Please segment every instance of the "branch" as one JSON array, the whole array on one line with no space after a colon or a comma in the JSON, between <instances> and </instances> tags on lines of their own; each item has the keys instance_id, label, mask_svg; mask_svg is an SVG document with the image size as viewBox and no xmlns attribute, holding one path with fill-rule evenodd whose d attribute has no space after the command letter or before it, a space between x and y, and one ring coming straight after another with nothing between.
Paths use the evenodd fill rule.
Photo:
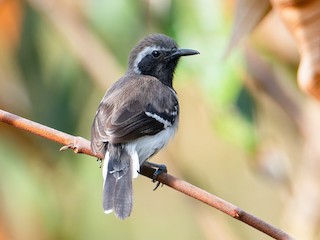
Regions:
<instances>
[{"instance_id":1,"label":"branch","mask_svg":"<svg viewBox=\"0 0 320 240\"><path fill-rule=\"evenodd\" d=\"M204 203L221 211L232 217L245 223L277 240L292 240L293 238L283 231L256 217L234 205L191 184L166 173L161 173L156 180L176 190ZM73 149L75 153L81 153L93 156L99 158L103 158L103 156L95 155L91 150L89 141L81 137L77 137L34 122L2 110L0 108L0 121L21 129L64 145L60 150L64 150L69 148ZM153 179L153 175L156 169L142 165L140 173L148 178Z\"/></svg>"}]
</instances>

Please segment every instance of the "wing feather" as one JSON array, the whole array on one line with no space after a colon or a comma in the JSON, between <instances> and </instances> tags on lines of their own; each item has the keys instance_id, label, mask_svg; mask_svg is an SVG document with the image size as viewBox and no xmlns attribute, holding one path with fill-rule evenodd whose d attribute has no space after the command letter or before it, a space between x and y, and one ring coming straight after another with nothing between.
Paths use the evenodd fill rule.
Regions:
<instances>
[{"instance_id":1,"label":"wing feather","mask_svg":"<svg viewBox=\"0 0 320 240\"><path fill-rule=\"evenodd\" d=\"M173 124L177 117L179 108L177 98L175 92L167 86L162 84L159 80L150 76L139 76L133 77L131 76L122 78L114 84L106 94L100 104L94 120L91 133L92 145L92 149L97 152L103 152L108 142L113 144L124 143L136 139L145 135L155 135L168 126L163 121ZM136 91L137 86L140 89ZM159 118L163 120L159 122Z\"/></svg>"}]
</instances>

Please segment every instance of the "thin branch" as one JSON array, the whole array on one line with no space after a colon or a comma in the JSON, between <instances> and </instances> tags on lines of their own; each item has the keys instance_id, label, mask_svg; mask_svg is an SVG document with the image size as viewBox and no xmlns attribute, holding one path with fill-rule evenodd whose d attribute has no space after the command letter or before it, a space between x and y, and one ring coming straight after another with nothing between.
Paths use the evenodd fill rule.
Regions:
<instances>
[{"instance_id":1,"label":"thin branch","mask_svg":"<svg viewBox=\"0 0 320 240\"><path fill-rule=\"evenodd\" d=\"M191 184L166 173L161 173L156 180L162 183L195 199L200 201L225 213L230 216L243 222L264 233L277 240L292 240L293 238L283 231L258 218L234 205ZM2 110L0 110L0 121L1 121L13 126L64 145L60 150L64 150L69 148L73 149L75 153L82 153L99 158L103 158L103 156L95 155L91 150L89 141L81 137L76 137L43 125L18 116ZM141 166L141 174L152 179L155 169L145 166Z\"/></svg>"},{"instance_id":2,"label":"thin branch","mask_svg":"<svg viewBox=\"0 0 320 240\"><path fill-rule=\"evenodd\" d=\"M92 153L90 146L90 142L82 137L78 137L59 131L41 124L32 121L10 113L0 109L0 121L6 123L15 127L26 131L42 137L61 144L66 146L60 149L63 150L70 148L73 149L75 153L82 153L100 158L103 158L103 156L98 156Z\"/></svg>"}]
</instances>

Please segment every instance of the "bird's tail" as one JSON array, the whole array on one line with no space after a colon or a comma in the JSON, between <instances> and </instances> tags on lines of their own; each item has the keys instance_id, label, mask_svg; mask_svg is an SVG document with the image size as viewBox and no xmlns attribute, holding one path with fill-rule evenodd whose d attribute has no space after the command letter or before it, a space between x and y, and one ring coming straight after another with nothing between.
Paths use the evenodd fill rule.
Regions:
<instances>
[{"instance_id":1,"label":"bird's tail","mask_svg":"<svg viewBox=\"0 0 320 240\"><path fill-rule=\"evenodd\" d=\"M118 218L123 219L129 216L132 209L133 199L132 176L132 160L130 155L123 146L109 144L107 153L104 161L103 172L104 177L103 204L104 212L107 213L114 211Z\"/></svg>"}]
</instances>

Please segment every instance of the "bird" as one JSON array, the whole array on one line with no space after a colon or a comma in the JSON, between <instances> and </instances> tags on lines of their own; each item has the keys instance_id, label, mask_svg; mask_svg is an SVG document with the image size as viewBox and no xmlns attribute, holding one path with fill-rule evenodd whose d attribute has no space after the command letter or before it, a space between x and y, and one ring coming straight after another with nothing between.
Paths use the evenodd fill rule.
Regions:
<instances>
[{"instance_id":1,"label":"bird","mask_svg":"<svg viewBox=\"0 0 320 240\"><path fill-rule=\"evenodd\" d=\"M96 112L91 129L91 148L94 153L104 155L102 170L104 180L103 185L103 209L106 214L113 212L119 219L124 219L130 216L133 205L133 178L137 177L141 166L168 143L169 139L176 133L179 120L179 106L177 94L172 85L175 70L180 57L199 54L196 50L179 48L176 42L171 38L163 34L155 33L144 38L133 48L129 56L128 67L125 75L111 85L103 97Z\"/></svg>"}]
</instances>

